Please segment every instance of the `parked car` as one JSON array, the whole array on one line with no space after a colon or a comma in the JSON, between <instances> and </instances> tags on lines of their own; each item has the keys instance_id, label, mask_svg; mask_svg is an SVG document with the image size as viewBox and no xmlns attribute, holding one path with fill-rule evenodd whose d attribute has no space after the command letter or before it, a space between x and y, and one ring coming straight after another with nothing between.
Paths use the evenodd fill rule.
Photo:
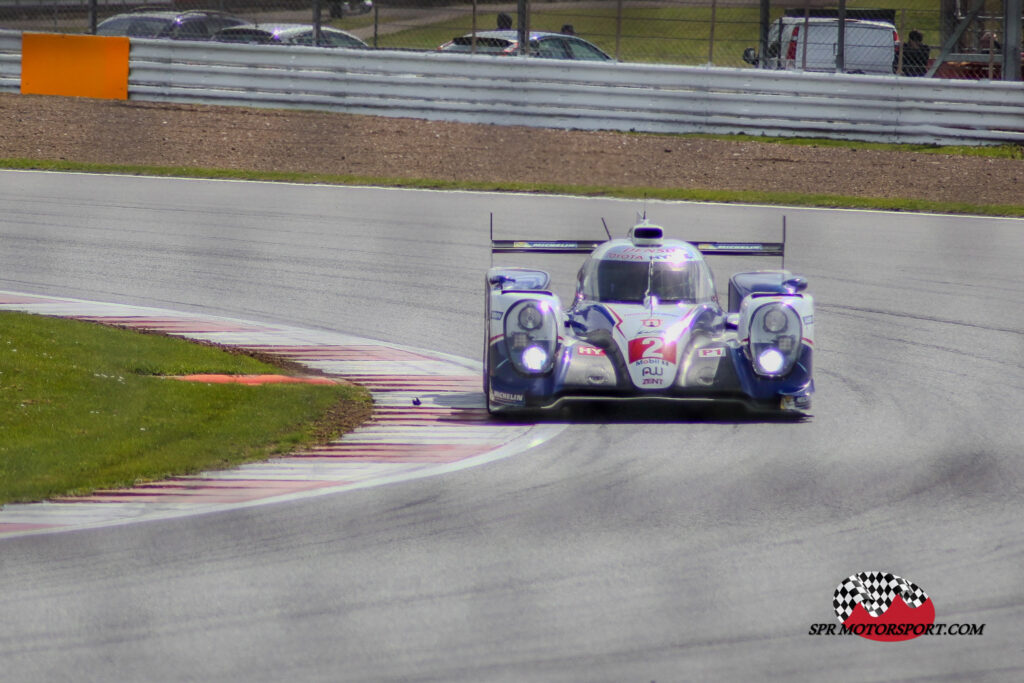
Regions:
<instances>
[{"instance_id":1,"label":"parked car","mask_svg":"<svg viewBox=\"0 0 1024 683\"><path fill-rule=\"evenodd\" d=\"M559 33L532 31L529 40L530 52L532 56L544 58L595 61L612 61L611 57L596 46L578 37ZM514 55L519 53L519 35L517 30L490 30L475 33L475 50L476 54ZM454 38L438 47L438 51L468 53L474 51L474 33Z\"/></svg>"},{"instance_id":2,"label":"parked car","mask_svg":"<svg viewBox=\"0 0 1024 683\"><path fill-rule=\"evenodd\" d=\"M743 59L748 63L770 69L835 72L838 49L839 22L835 17L811 17L806 20L802 17L783 16L771 24L766 55L758 55L754 47L744 50ZM899 49L899 36L894 25L886 21L847 19L845 25L844 70L848 73L877 74L892 74L894 59Z\"/></svg>"},{"instance_id":3,"label":"parked car","mask_svg":"<svg viewBox=\"0 0 1024 683\"><path fill-rule=\"evenodd\" d=\"M218 11L197 10L184 12L172 11L139 11L115 15L104 20L97 25L96 34L104 36L125 36L139 38L165 38L179 40L209 40L212 35L219 30L227 27L246 24L248 20Z\"/></svg>"},{"instance_id":4,"label":"parked car","mask_svg":"<svg viewBox=\"0 0 1024 683\"><path fill-rule=\"evenodd\" d=\"M367 44L356 36L341 30L325 26L320 28L320 43L315 42L315 29L313 25L297 24L247 24L223 29L213 36L213 40L220 42L259 44L297 45L352 48L368 48Z\"/></svg>"},{"instance_id":5,"label":"parked car","mask_svg":"<svg viewBox=\"0 0 1024 683\"><path fill-rule=\"evenodd\" d=\"M341 18L345 16L365 14L373 10L373 4L372 0L329 0L329 13L332 18Z\"/></svg>"}]
</instances>

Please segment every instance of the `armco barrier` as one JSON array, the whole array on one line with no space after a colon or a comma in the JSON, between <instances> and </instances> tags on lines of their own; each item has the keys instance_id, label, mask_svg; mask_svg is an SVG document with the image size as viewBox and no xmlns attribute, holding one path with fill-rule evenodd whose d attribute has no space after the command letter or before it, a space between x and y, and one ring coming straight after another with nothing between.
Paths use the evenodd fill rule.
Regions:
<instances>
[{"instance_id":1,"label":"armco barrier","mask_svg":"<svg viewBox=\"0 0 1024 683\"><path fill-rule=\"evenodd\" d=\"M1020 83L951 81L913 78L616 63L608 64L418 52L277 47L132 39L130 56L129 99L327 110L353 113L509 125L670 133L739 133L776 136L808 136L891 142L957 144L1024 143L1024 87Z\"/></svg>"},{"instance_id":2,"label":"armco barrier","mask_svg":"<svg viewBox=\"0 0 1024 683\"><path fill-rule=\"evenodd\" d=\"M0 92L20 92L21 67L21 36L20 32L4 31L0 30Z\"/></svg>"}]
</instances>

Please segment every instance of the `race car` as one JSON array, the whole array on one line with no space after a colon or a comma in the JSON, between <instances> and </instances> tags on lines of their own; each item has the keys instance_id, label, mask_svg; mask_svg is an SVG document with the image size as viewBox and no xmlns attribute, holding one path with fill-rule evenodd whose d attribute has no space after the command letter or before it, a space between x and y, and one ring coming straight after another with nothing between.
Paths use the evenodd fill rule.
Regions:
<instances>
[{"instance_id":1,"label":"race car","mask_svg":"<svg viewBox=\"0 0 1024 683\"><path fill-rule=\"evenodd\" d=\"M574 299L567 309L552 291L548 272L529 268L491 267L486 274L484 367L483 382L488 412L496 414L551 410L571 401L622 401L639 400L737 403L754 410L790 415L808 415L813 387L814 309L806 278L782 269L735 273L729 280L728 309L722 308L705 254L781 256L784 267L785 229L782 242L691 242L666 238L663 228L644 218L622 239L595 241L530 240L494 240L492 220L491 254L507 253L589 254L578 273Z\"/></svg>"}]
</instances>

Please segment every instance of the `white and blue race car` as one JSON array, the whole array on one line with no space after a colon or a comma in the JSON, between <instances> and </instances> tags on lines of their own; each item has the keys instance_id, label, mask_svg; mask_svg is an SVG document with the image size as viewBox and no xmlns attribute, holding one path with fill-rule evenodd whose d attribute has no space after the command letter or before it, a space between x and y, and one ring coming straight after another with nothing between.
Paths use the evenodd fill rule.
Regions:
<instances>
[{"instance_id":1,"label":"white and blue race car","mask_svg":"<svg viewBox=\"0 0 1024 683\"><path fill-rule=\"evenodd\" d=\"M689 242L665 238L663 229L644 220L630 230L627 238L602 241L493 240L491 253L589 253L578 274L575 295L567 310L551 290L548 272L526 268L491 267L486 277L484 372L484 391L489 412L498 414L552 409L569 401L640 400L735 402L757 411L799 415L808 413L813 388L814 310L806 279L782 269L741 272L730 277L727 310L720 305L712 273L704 257L709 254L784 256L785 234L781 243Z\"/></svg>"}]
</instances>

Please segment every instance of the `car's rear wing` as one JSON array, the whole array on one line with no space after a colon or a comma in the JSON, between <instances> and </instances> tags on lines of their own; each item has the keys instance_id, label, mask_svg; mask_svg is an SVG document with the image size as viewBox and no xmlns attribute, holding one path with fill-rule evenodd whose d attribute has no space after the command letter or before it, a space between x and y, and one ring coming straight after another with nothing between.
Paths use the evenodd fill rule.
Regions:
<instances>
[{"instance_id":1,"label":"car's rear wing","mask_svg":"<svg viewBox=\"0 0 1024 683\"><path fill-rule=\"evenodd\" d=\"M579 253L589 254L606 240L492 240L492 253L545 253L549 254L566 253L574 254ZM692 241L691 243L702 253L710 255L743 255L766 256L785 256L785 242L724 242Z\"/></svg>"},{"instance_id":2,"label":"car's rear wing","mask_svg":"<svg viewBox=\"0 0 1024 683\"><path fill-rule=\"evenodd\" d=\"M491 254L500 253L585 254L589 254L607 240L497 240L493 238L493 216L491 230ZM697 248L703 255L751 256L777 256L785 258L786 225L783 217L782 242L734 242L686 240Z\"/></svg>"},{"instance_id":3,"label":"car's rear wing","mask_svg":"<svg viewBox=\"0 0 1024 683\"><path fill-rule=\"evenodd\" d=\"M764 256L785 256L785 242L698 242L690 242L705 255L741 255Z\"/></svg>"},{"instance_id":4,"label":"car's rear wing","mask_svg":"<svg viewBox=\"0 0 1024 683\"><path fill-rule=\"evenodd\" d=\"M606 240L492 240L491 253L536 253L559 254L589 254Z\"/></svg>"}]
</instances>

